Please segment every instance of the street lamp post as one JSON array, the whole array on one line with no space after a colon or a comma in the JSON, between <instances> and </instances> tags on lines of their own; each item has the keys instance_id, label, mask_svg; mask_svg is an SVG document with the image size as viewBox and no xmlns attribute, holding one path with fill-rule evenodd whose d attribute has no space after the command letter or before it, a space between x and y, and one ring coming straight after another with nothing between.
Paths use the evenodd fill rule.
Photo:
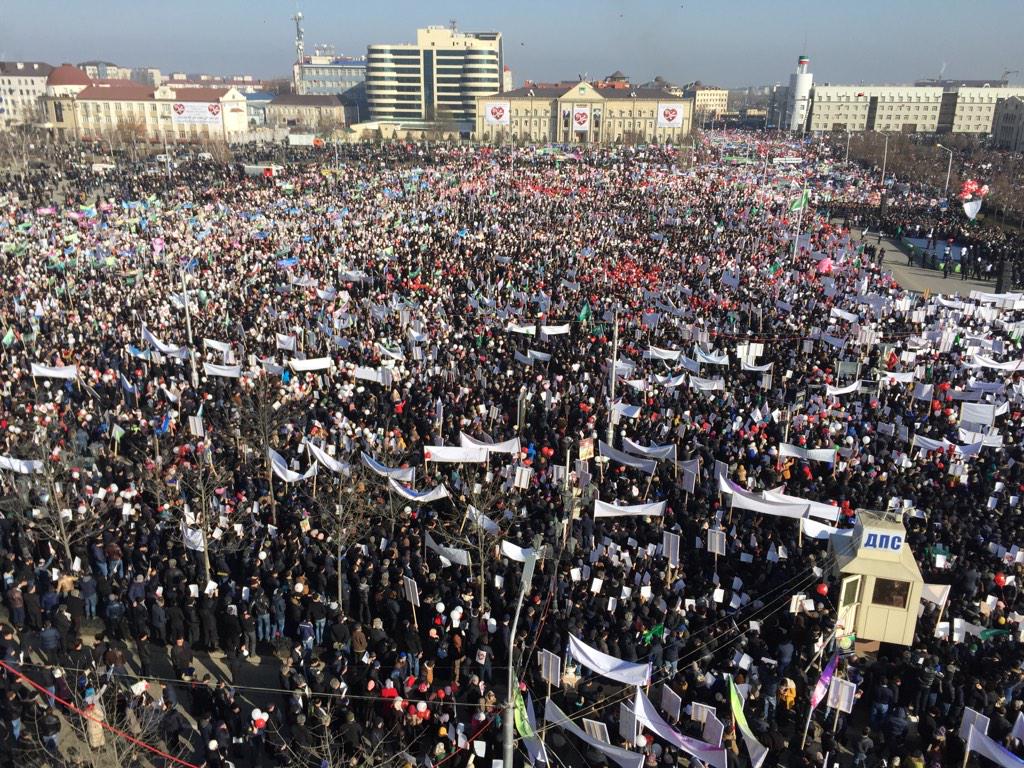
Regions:
<instances>
[{"instance_id":1,"label":"street lamp post","mask_svg":"<svg viewBox=\"0 0 1024 768\"><path fill-rule=\"evenodd\" d=\"M845 153L844 165L847 166L849 165L849 155L850 145L852 134L848 129L847 131L847 137Z\"/></svg>"},{"instance_id":2,"label":"street lamp post","mask_svg":"<svg viewBox=\"0 0 1024 768\"><path fill-rule=\"evenodd\" d=\"M948 164L944 190L944 198L948 198L948 191L951 174L951 169L954 151L938 143L936 146L949 154Z\"/></svg>"},{"instance_id":3,"label":"street lamp post","mask_svg":"<svg viewBox=\"0 0 1024 768\"><path fill-rule=\"evenodd\" d=\"M887 160L888 146L889 135L886 133L882 133L885 137L885 143L884 147L883 160L881 180L881 185L884 189Z\"/></svg>"},{"instance_id":4,"label":"street lamp post","mask_svg":"<svg viewBox=\"0 0 1024 768\"><path fill-rule=\"evenodd\" d=\"M503 768L513 768L514 752L514 718L515 698L517 681L514 660L515 639L523 600L532 583L533 574L538 557L537 550L540 542L535 540L534 551L527 555L524 563L521 584L511 629L507 677L507 686L506 701L503 717Z\"/></svg>"}]
</instances>

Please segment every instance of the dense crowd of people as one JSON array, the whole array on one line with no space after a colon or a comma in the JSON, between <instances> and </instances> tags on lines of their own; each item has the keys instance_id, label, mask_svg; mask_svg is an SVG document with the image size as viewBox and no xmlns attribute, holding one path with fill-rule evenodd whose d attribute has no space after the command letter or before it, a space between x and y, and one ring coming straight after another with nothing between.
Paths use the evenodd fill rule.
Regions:
<instances>
[{"instance_id":1,"label":"dense crowd of people","mask_svg":"<svg viewBox=\"0 0 1024 768\"><path fill-rule=\"evenodd\" d=\"M895 283L870 232L919 233L1018 262L1021 241L931 205L920 189L891 194L881 215L867 172L831 165L826 145L731 134L704 139L695 154L669 147L524 149L390 143L293 156L280 172L254 175L210 162L183 162L167 174L123 165L99 174L58 153L48 166L8 175L0 189L2 400L0 404L0 624L0 765L471 765L502 759L503 726L514 717L517 765L698 764L680 743L711 745L729 765L947 766L962 762L964 712L988 717L987 736L1021 753L1015 720L1024 705L1019 502L1024 484L1020 296L923 297ZM950 586L941 602L923 602L913 645L843 646L836 620L840 581L827 538L852 527L864 512L896 509L927 584ZM624 739L636 691L567 653L570 637L627 664L651 664L646 693L684 743L647 728ZM805 536L802 521L733 508L729 494L773 490L836 509L836 523ZM818 676L834 656L837 676L859 686L852 713L810 706ZM800 164L723 164L736 147L803 158ZM960 402L996 406L991 425L963 420ZM620 753L575 735L554 712L592 736L603 724ZM596 514L599 505L663 505L645 515ZM565 675L553 682L539 661L557 655ZM724 553L708 551L715 531L725 534ZM678 555L665 551L666 532L678 535ZM742 697L745 723L737 723L733 690Z\"/></svg>"}]
</instances>

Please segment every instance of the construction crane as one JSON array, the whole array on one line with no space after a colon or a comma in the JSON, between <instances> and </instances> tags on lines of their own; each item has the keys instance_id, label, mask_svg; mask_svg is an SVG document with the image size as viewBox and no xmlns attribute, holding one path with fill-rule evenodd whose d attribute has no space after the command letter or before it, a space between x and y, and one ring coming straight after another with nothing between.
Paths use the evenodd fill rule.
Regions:
<instances>
[{"instance_id":1,"label":"construction crane","mask_svg":"<svg viewBox=\"0 0 1024 768\"><path fill-rule=\"evenodd\" d=\"M1000 80L1007 80L1008 76L1012 74L1020 74L1020 70L1006 70L1001 74Z\"/></svg>"}]
</instances>

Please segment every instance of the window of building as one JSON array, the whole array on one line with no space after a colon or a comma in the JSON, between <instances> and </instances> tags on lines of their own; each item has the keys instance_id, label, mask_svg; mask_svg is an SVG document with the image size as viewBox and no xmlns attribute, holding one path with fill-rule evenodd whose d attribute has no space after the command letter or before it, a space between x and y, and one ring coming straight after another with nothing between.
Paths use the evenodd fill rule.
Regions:
<instances>
[{"instance_id":1,"label":"window of building","mask_svg":"<svg viewBox=\"0 0 1024 768\"><path fill-rule=\"evenodd\" d=\"M909 582L888 579L876 578L872 595L872 604L887 607L905 609L908 602L910 587Z\"/></svg>"}]
</instances>

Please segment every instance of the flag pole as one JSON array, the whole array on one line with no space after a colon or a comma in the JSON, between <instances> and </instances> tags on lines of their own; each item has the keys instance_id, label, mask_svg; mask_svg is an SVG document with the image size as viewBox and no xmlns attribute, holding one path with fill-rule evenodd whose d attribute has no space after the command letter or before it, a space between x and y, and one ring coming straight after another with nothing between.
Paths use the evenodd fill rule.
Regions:
<instances>
[{"instance_id":1,"label":"flag pole","mask_svg":"<svg viewBox=\"0 0 1024 768\"><path fill-rule=\"evenodd\" d=\"M800 198L800 206L798 210L798 216L792 254L793 258L795 259L798 249L798 243L802 225L802 216L807 204L806 197L807 193L806 180L806 176L805 176Z\"/></svg>"}]
</instances>

